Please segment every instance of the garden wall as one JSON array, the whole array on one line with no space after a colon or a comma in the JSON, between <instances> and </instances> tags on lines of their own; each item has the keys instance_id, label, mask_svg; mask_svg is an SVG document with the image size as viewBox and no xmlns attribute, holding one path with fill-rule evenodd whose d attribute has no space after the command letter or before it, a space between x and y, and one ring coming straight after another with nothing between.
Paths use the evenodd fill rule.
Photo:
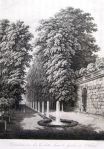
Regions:
<instances>
[{"instance_id":1,"label":"garden wall","mask_svg":"<svg viewBox=\"0 0 104 149\"><path fill-rule=\"evenodd\" d=\"M100 70L98 70L81 77L78 79L77 80L77 88L78 86L77 93L77 99L76 110L78 111L85 112L89 113L98 114L104 115L104 69Z\"/></svg>"}]
</instances>

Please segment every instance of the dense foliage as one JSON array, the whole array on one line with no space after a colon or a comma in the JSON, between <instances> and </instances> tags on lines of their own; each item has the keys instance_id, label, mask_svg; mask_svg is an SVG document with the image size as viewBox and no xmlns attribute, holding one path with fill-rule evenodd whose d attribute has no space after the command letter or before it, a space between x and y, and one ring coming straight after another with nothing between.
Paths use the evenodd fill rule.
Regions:
<instances>
[{"instance_id":1,"label":"dense foliage","mask_svg":"<svg viewBox=\"0 0 104 149\"><path fill-rule=\"evenodd\" d=\"M45 73L43 67L40 56L39 57L36 53L35 55L35 58L31 67L28 72L26 80L27 82L26 86L27 94L27 99L30 101L32 101L37 100L35 101L49 100L48 84L47 80L46 79Z\"/></svg>"},{"instance_id":2,"label":"dense foliage","mask_svg":"<svg viewBox=\"0 0 104 149\"><path fill-rule=\"evenodd\" d=\"M4 98L7 99L14 99L17 104L21 99L21 94L24 93L24 86L23 88L25 81L25 68L30 65L29 64L31 56L28 52L32 50L32 47L30 43L31 37L32 39L32 35L29 31L29 26L26 26L23 22L19 21L15 22L17 23L12 23L7 20L1 20L0 23L0 99Z\"/></svg>"},{"instance_id":3,"label":"dense foliage","mask_svg":"<svg viewBox=\"0 0 104 149\"><path fill-rule=\"evenodd\" d=\"M76 93L75 80L76 78L75 71L80 69L82 67L86 67L88 63L93 62L94 62L96 57L93 52L97 52L99 49L94 38L92 33L96 31L96 26L93 22L93 19L89 13L85 13L79 9L75 9L70 7L62 10L53 17L47 20L42 20L37 30L38 32L38 36L35 42L35 46L37 50L37 54L41 61L45 73L45 77L48 83L48 89L53 98L53 100L65 101L68 100L75 100ZM34 75L37 74L35 70ZM35 61L33 65L36 65Z\"/></svg>"},{"instance_id":4,"label":"dense foliage","mask_svg":"<svg viewBox=\"0 0 104 149\"><path fill-rule=\"evenodd\" d=\"M78 70L75 72L78 78L79 77L86 76L96 71L100 71L104 69L104 58L97 58L95 62L96 63L90 63L86 66L88 67L84 67L79 70Z\"/></svg>"}]
</instances>

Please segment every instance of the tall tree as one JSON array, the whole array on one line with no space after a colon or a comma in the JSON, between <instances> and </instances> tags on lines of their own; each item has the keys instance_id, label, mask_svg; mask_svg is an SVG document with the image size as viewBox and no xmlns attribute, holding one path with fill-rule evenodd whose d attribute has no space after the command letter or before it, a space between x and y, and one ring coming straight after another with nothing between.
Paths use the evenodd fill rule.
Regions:
<instances>
[{"instance_id":1,"label":"tall tree","mask_svg":"<svg viewBox=\"0 0 104 149\"><path fill-rule=\"evenodd\" d=\"M45 74L41 60L41 57L39 55L35 54L34 53L34 58L33 63L31 67L28 72L26 79L27 83L26 85L27 95L28 98L26 99L29 101L46 101L47 99L49 100L48 84L48 82L47 82Z\"/></svg>"},{"instance_id":2,"label":"tall tree","mask_svg":"<svg viewBox=\"0 0 104 149\"><path fill-rule=\"evenodd\" d=\"M1 77L0 86L1 84L0 96L2 97L9 98L7 97L14 98L17 103L21 100L21 95L24 91L23 84L24 86L25 80L25 68L30 65L29 64L31 57L31 56L29 53L32 49L30 42L33 36L32 35L29 31L29 26L27 26L21 21L17 21L16 23L12 23L7 20L1 20L0 23L0 63L1 73Z\"/></svg>"},{"instance_id":3,"label":"tall tree","mask_svg":"<svg viewBox=\"0 0 104 149\"><path fill-rule=\"evenodd\" d=\"M37 53L41 53L43 64L44 62L44 69L46 70L46 74L48 82L50 86L49 92L50 91L54 96L56 101L57 100L67 100L74 99L75 89L75 75L74 71L81 68L82 67L86 66L89 62L91 62L95 60L95 56L93 53L99 50L92 33L96 31L97 30L96 26L97 25L93 23L93 19L89 13L85 13L79 9L75 9L70 7L62 10L53 17L47 20L42 20L40 25L37 30L38 32L38 37L36 40L35 45L38 49Z\"/></svg>"}]
</instances>

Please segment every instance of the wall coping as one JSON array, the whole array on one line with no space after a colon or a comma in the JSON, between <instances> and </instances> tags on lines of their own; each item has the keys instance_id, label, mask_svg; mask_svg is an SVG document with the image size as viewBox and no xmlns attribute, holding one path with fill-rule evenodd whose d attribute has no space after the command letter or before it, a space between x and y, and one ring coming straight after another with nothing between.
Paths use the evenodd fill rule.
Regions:
<instances>
[{"instance_id":1,"label":"wall coping","mask_svg":"<svg viewBox=\"0 0 104 149\"><path fill-rule=\"evenodd\" d=\"M89 82L97 79L100 78L104 77L104 67L103 69L91 72L91 73L83 75L84 76L80 77L76 80L76 84L81 84Z\"/></svg>"}]
</instances>

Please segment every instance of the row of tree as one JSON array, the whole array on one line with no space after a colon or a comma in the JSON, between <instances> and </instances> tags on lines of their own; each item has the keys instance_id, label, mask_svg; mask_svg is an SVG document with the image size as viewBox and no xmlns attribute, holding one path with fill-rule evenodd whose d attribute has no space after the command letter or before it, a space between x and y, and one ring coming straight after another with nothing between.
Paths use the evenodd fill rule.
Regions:
<instances>
[{"instance_id":1,"label":"row of tree","mask_svg":"<svg viewBox=\"0 0 104 149\"><path fill-rule=\"evenodd\" d=\"M23 21L18 21L15 23L10 22L7 20L1 20L0 23L0 105L7 106L13 104L18 105L19 101L21 101L22 97L20 96L25 92L24 87L26 70L25 72L25 68L29 66L29 61L30 63L31 56L28 52L32 50L32 46L30 42L33 36L29 31L29 26L26 26Z\"/></svg>"},{"instance_id":2,"label":"row of tree","mask_svg":"<svg viewBox=\"0 0 104 149\"><path fill-rule=\"evenodd\" d=\"M75 83L76 77L75 71L80 69L81 67L85 67L90 63L95 61L96 57L97 56L93 54L99 50L99 49L93 36L93 32L97 31L96 24L93 23L93 18L89 13L85 13L79 9L75 9L70 7L66 9L64 9L59 12L53 17L46 20L41 20L40 25L37 29L38 35L35 41L35 47L36 51L35 51L33 64L28 73L27 78L27 92L28 100L45 100L58 101L56 100L63 101L68 101L72 102L75 101L76 97L76 87Z\"/></svg>"}]
</instances>

